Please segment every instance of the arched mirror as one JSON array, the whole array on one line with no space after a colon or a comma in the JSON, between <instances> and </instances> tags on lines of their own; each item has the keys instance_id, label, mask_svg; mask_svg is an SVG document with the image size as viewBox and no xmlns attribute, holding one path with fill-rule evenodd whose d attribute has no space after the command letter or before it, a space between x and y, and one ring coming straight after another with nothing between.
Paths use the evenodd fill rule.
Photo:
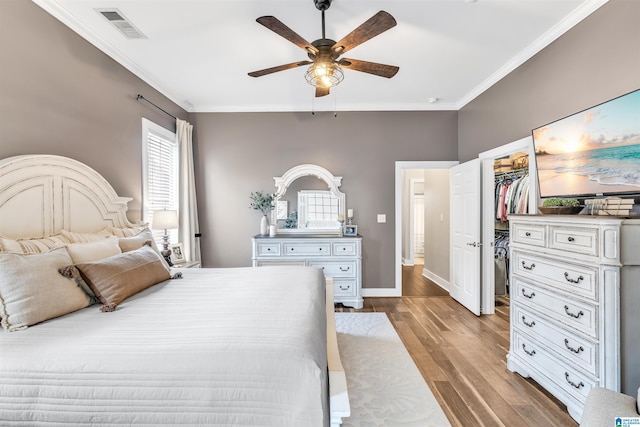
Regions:
<instances>
[{"instance_id":1,"label":"arched mirror","mask_svg":"<svg viewBox=\"0 0 640 427\"><path fill-rule=\"evenodd\" d=\"M339 219L345 220L345 194L340 191L342 177L337 177L321 166L310 164L302 164L294 167L285 172L282 176L274 178L276 188L275 197L275 208L272 213L271 224L277 224L277 230L278 234L295 233L318 234L340 234L341 226Z\"/></svg>"}]
</instances>

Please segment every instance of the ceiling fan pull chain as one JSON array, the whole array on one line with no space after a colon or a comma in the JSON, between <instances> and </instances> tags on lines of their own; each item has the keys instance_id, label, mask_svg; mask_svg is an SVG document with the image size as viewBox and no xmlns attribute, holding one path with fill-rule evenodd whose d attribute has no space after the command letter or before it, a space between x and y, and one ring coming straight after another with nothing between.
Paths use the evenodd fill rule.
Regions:
<instances>
[{"instance_id":1,"label":"ceiling fan pull chain","mask_svg":"<svg viewBox=\"0 0 640 427\"><path fill-rule=\"evenodd\" d=\"M334 103L334 118L337 118L337 96L335 91L333 91Z\"/></svg>"},{"instance_id":2,"label":"ceiling fan pull chain","mask_svg":"<svg viewBox=\"0 0 640 427\"><path fill-rule=\"evenodd\" d=\"M312 92L312 97L311 114L314 115L315 115L315 92L316 91Z\"/></svg>"}]
</instances>

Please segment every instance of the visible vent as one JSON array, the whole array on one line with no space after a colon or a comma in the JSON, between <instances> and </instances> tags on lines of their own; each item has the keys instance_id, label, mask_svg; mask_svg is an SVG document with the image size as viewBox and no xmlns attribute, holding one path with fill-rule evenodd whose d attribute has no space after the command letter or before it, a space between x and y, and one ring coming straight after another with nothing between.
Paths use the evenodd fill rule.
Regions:
<instances>
[{"instance_id":1,"label":"visible vent","mask_svg":"<svg viewBox=\"0 0 640 427\"><path fill-rule=\"evenodd\" d=\"M148 38L129 21L118 9L96 9L96 11L102 15L106 19L121 33L128 39L145 39Z\"/></svg>"}]
</instances>

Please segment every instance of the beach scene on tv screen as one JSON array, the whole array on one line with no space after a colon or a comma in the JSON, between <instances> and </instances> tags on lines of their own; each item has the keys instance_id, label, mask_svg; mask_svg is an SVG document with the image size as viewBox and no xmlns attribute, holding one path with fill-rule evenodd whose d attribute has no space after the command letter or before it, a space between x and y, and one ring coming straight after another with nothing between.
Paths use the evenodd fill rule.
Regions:
<instances>
[{"instance_id":1,"label":"beach scene on tv screen","mask_svg":"<svg viewBox=\"0 0 640 427\"><path fill-rule=\"evenodd\" d=\"M631 93L533 130L533 137L540 187L540 197L629 193L640 193L640 90Z\"/></svg>"}]
</instances>

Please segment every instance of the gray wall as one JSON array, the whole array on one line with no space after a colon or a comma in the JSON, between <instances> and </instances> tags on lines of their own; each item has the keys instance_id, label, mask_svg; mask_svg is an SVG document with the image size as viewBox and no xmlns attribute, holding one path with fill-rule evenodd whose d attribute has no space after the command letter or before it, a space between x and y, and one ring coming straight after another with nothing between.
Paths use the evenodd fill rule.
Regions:
<instances>
[{"instance_id":1,"label":"gray wall","mask_svg":"<svg viewBox=\"0 0 640 427\"><path fill-rule=\"evenodd\" d=\"M275 188L273 179L297 164L315 163L344 178L341 189L346 195L346 206L355 210L355 222L363 239L363 286L369 288L394 287L395 227L395 190L394 185L395 161L416 160L455 160L457 153L457 112L343 112L334 117L332 113L200 113L194 115L194 137L197 141L196 155L197 189L199 195L203 265L210 267L230 267L251 265L250 237L258 232L260 215L249 208L249 193L259 190L271 191ZM388 215L386 224L377 224L376 217L380 212Z\"/></svg>"},{"instance_id":2,"label":"gray wall","mask_svg":"<svg viewBox=\"0 0 640 427\"><path fill-rule=\"evenodd\" d=\"M424 173L425 187L425 242L424 269L430 278L435 279L435 275L443 280L436 280L441 286L448 285L450 277L449 269L450 265L449 258L450 226L450 171L446 169L425 169Z\"/></svg>"},{"instance_id":3,"label":"gray wall","mask_svg":"<svg viewBox=\"0 0 640 427\"><path fill-rule=\"evenodd\" d=\"M459 130L458 150L460 163L476 158L479 153L528 136L532 129L631 91L640 88L640 0L611 0L549 46L501 80L459 111Z\"/></svg>"},{"instance_id":4,"label":"gray wall","mask_svg":"<svg viewBox=\"0 0 640 427\"><path fill-rule=\"evenodd\" d=\"M121 196L133 197L129 214L130 220L140 219L141 199L141 118L145 117L175 132L175 120L134 98L140 93L174 115L186 119L187 113L30 1L26 0L0 0L0 158L23 154L55 154L71 157L87 164L104 176Z\"/></svg>"}]
</instances>

